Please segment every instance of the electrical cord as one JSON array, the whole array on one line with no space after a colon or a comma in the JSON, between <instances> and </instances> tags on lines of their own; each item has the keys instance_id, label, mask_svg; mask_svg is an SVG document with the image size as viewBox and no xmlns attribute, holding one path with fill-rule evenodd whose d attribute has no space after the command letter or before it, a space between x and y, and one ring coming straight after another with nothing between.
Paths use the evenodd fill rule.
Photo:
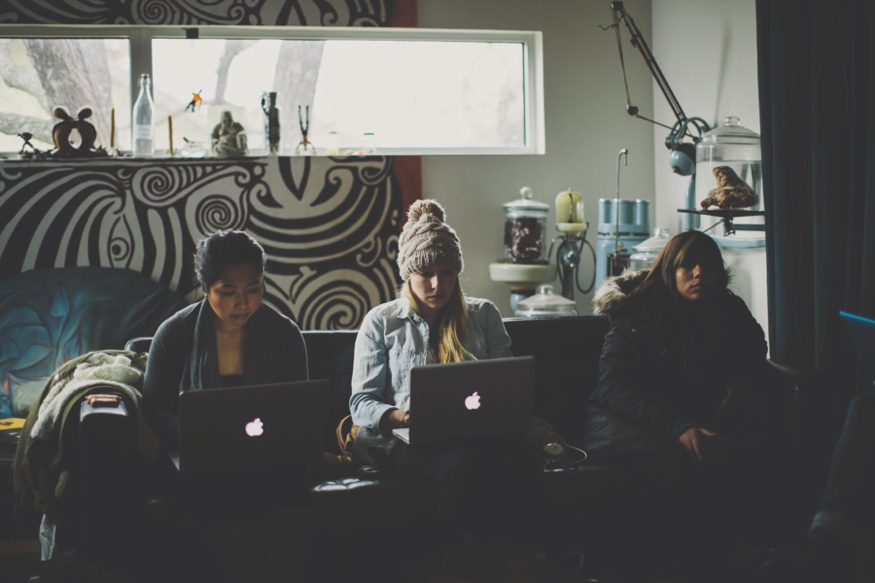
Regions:
<instances>
[{"instance_id":1,"label":"electrical cord","mask_svg":"<svg viewBox=\"0 0 875 583\"><path fill-rule=\"evenodd\" d=\"M585 289L581 289L579 283L579 263L576 269L577 272L575 280L576 286L579 291L584 294L589 293L594 287L596 276L596 252L593 246L584 238L583 243L590 248L593 260L593 269L592 278L589 286ZM582 252L582 245L581 250Z\"/></svg>"},{"instance_id":2,"label":"electrical cord","mask_svg":"<svg viewBox=\"0 0 875 583\"><path fill-rule=\"evenodd\" d=\"M584 236L579 241L577 249L577 256L580 258L585 244L590 250L593 261L593 271L591 280L589 285L586 289L580 287L579 275L580 259L574 266L573 275L575 286L580 293L587 294L594 288L596 276L596 272L595 263L597 259L596 252L594 248ZM562 245L556 248L555 263L560 267L558 270L558 276L561 286L565 286L565 277L561 268L562 263L561 256ZM548 257L553 255L553 249L556 239L562 239L561 235L552 240L548 253Z\"/></svg>"},{"instance_id":3,"label":"electrical cord","mask_svg":"<svg viewBox=\"0 0 875 583\"><path fill-rule=\"evenodd\" d=\"M546 460L546 465L547 469L554 470L572 469L586 461L588 457L587 452L560 439L546 444L543 448L544 452L551 457ZM569 450L576 451L584 457L577 459L568 459L567 455Z\"/></svg>"}]
</instances>

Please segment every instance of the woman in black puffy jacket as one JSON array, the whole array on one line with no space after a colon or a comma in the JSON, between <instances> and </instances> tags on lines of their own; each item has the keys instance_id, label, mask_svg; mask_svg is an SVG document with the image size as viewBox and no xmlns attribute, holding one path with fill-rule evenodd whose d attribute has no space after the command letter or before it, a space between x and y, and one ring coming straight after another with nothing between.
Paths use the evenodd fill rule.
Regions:
<instances>
[{"instance_id":1,"label":"woman in black puffy jacket","mask_svg":"<svg viewBox=\"0 0 875 583\"><path fill-rule=\"evenodd\" d=\"M607 281L592 300L597 312L610 315L611 323L601 354L599 384L589 403L587 422L587 449L594 458L629 455L680 447L695 463L707 460L717 449L716 444L750 439L754 424L750 417L763 394L767 349L763 331L744 303L727 288L729 276L715 241L699 231L687 231L670 239L651 270L626 273Z\"/></svg>"},{"instance_id":2,"label":"woman in black puffy jacket","mask_svg":"<svg viewBox=\"0 0 875 583\"><path fill-rule=\"evenodd\" d=\"M652 495L645 510L662 509L647 540L672 541L673 548L688 545L702 555L702 544L726 547L712 539L713 534L741 534L728 523L737 526L750 500L764 501L770 478L762 471L773 450L765 437L763 407L768 380L767 347L763 331L743 301L728 289L729 276L718 245L707 235L698 231L687 231L670 239L650 271L627 272L606 282L593 299L596 312L609 315L611 323L601 354L599 384L588 403L583 447L594 462L624 467L640 479L644 491Z\"/></svg>"}]
</instances>

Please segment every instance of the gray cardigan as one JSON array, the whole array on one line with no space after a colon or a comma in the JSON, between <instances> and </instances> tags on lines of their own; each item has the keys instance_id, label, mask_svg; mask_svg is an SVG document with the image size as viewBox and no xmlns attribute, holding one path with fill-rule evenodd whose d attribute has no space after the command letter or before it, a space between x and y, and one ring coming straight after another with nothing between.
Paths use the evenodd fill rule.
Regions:
<instances>
[{"instance_id":1,"label":"gray cardigan","mask_svg":"<svg viewBox=\"0 0 875 583\"><path fill-rule=\"evenodd\" d=\"M213 321L213 312L208 302L202 300L181 310L166 320L158 329L151 344L143 388L145 411L152 421L161 439L163 447L168 450L178 449L179 424L178 408L179 396L184 391L218 388L222 387L218 363L216 337ZM306 347L299 326L263 303L246 324L246 338L244 352L244 384L253 385L308 379L307 356Z\"/></svg>"}]
</instances>

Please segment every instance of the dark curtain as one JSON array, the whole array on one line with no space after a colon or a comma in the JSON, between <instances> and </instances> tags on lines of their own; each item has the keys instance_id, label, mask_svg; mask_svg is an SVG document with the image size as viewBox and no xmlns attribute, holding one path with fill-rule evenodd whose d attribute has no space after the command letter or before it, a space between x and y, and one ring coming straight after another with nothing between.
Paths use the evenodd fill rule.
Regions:
<instances>
[{"instance_id":1,"label":"dark curtain","mask_svg":"<svg viewBox=\"0 0 875 583\"><path fill-rule=\"evenodd\" d=\"M875 103L875 3L870 0L757 0L758 66L766 209L771 349L774 360L795 366L819 368L835 380L834 392L838 405L871 383L859 365L838 316L839 309L875 318Z\"/></svg>"},{"instance_id":2,"label":"dark curtain","mask_svg":"<svg viewBox=\"0 0 875 583\"><path fill-rule=\"evenodd\" d=\"M875 3L871 0L756 0L758 67L766 224L771 358L781 363L818 372L817 381L800 395L806 475L799 483L808 485L798 494L809 501L812 513L821 493L832 452L851 398L859 391L873 389L869 374L864 372L838 315L840 309L875 319L875 95Z\"/></svg>"}]
</instances>

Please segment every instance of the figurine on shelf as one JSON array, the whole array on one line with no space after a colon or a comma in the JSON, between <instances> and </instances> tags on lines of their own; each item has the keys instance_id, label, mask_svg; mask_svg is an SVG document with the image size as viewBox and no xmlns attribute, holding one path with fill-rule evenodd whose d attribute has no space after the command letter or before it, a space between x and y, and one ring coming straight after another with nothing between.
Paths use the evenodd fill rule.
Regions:
<instances>
[{"instance_id":1,"label":"figurine on shelf","mask_svg":"<svg viewBox=\"0 0 875 583\"><path fill-rule=\"evenodd\" d=\"M190 109L193 114L196 111L197 107L201 105L203 101L201 94L202 90L192 93L192 97L190 101L187 105L184 111L188 111Z\"/></svg>"},{"instance_id":2,"label":"figurine on shelf","mask_svg":"<svg viewBox=\"0 0 875 583\"><path fill-rule=\"evenodd\" d=\"M719 208L725 210L751 207L758 204L759 198L755 191L739 177L730 166L718 166L713 169L713 173L716 179L718 188L712 189L700 203L702 210L708 210L710 206L715 205Z\"/></svg>"},{"instance_id":3,"label":"figurine on shelf","mask_svg":"<svg viewBox=\"0 0 875 583\"><path fill-rule=\"evenodd\" d=\"M17 135L24 141L19 152L19 157L24 158L45 158L47 153L40 150L33 145L30 141L34 136L28 132L22 132ZM30 151L25 150L29 147Z\"/></svg>"},{"instance_id":4,"label":"figurine on shelf","mask_svg":"<svg viewBox=\"0 0 875 583\"><path fill-rule=\"evenodd\" d=\"M308 141L309 121L309 106L306 106L305 111L305 118L302 118L301 107L299 104L298 109L299 127L302 135L302 139L295 149L295 153L299 155L312 155L316 154L316 148Z\"/></svg>"},{"instance_id":5,"label":"figurine on shelf","mask_svg":"<svg viewBox=\"0 0 875 583\"><path fill-rule=\"evenodd\" d=\"M264 113L265 133L265 138L267 150L271 154L278 154L280 151L280 142L281 138L280 125L280 109L277 105L277 92L273 91L263 93L261 102L261 106Z\"/></svg>"},{"instance_id":6,"label":"figurine on shelf","mask_svg":"<svg viewBox=\"0 0 875 583\"><path fill-rule=\"evenodd\" d=\"M59 106L54 108L53 115L61 121L53 127L52 134L56 149L49 154L53 157L69 158L74 157L91 157L106 156L108 152L103 148L94 149L97 132L93 124L85 120L92 115L92 108L85 106L79 109L75 120L69 113L65 107ZM78 144L71 141L74 130L78 133L80 140Z\"/></svg>"},{"instance_id":7,"label":"figurine on shelf","mask_svg":"<svg viewBox=\"0 0 875 583\"><path fill-rule=\"evenodd\" d=\"M236 157L245 156L248 152L247 138L244 127L239 122L235 122L230 111L222 111L221 121L214 129L211 135L212 143L212 152L214 156L221 157Z\"/></svg>"}]
</instances>

